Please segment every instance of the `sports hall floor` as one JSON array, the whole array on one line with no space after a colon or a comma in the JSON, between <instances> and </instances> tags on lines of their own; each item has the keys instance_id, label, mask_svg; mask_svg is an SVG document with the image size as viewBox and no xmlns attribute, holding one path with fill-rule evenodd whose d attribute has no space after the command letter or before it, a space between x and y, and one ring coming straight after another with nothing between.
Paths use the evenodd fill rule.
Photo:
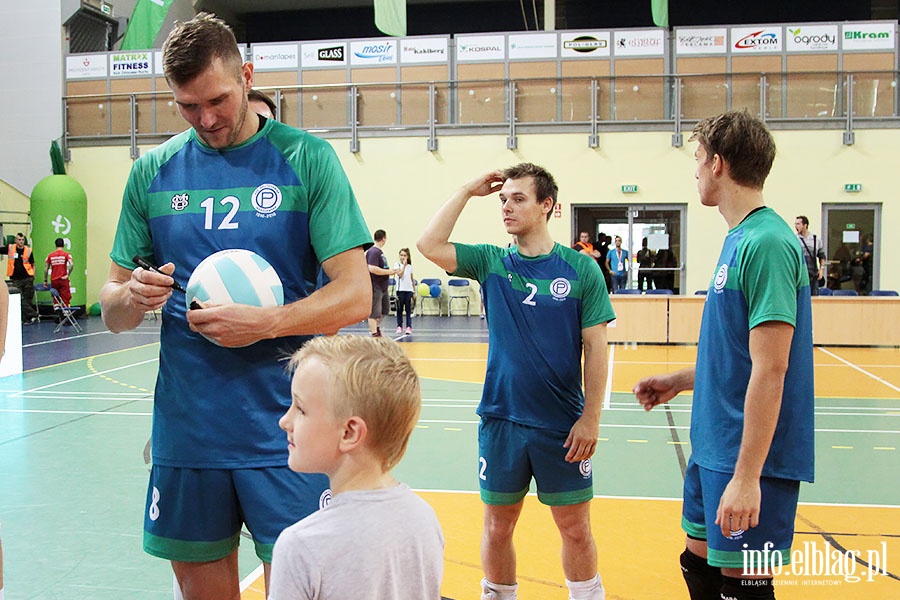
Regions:
<instances>
[{"instance_id":1,"label":"sports hall floor","mask_svg":"<svg viewBox=\"0 0 900 600\"><path fill-rule=\"evenodd\" d=\"M163 600L171 598L172 577L168 564L141 551L142 514L149 459L147 451L158 349L158 321L147 321L134 332L110 335L98 318L80 319L86 331L53 333L54 324L45 322L24 328L25 375L0 379L0 500L7 600ZM900 599L900 348L817 348L815 358L817 385L817 483L803 486L793 548L821 554L807 572L777 578L779 599ZM690 396L677 397L667 409L641 412L628 390L641 375L680 368L694 361L695 347L610 345L609 389L594 466L596 498L592 504L592 524L599 547L599 565L610 599L687 599L677 562L684 540L679 526L682 472L687 455ZM419 317L413 320L414 335L400 338L423 380L424 408L406 456L395 473L431 503L439 515L446 540L443 596L458 600L478 598L481 509L477 493L476 408L485 369L487 330L478 317ZM517 533L520 599L566 599L559 559L559 541L547 509L529 497ZM262 599L260 569L248 540L240 554L245 600ZM872 562L879 562L887 574L869 574ZM367 334L361 324L344 333Z\"/></svg>"}]
</instances>

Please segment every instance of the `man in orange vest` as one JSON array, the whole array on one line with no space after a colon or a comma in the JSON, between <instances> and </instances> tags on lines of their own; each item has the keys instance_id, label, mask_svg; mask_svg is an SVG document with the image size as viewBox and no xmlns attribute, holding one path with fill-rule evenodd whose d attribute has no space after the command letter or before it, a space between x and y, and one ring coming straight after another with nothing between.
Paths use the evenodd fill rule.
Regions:
<instances>
[{"instance_id":1,"label":"man in orange vest","mask_svg":"<svg viewBox=\"0 0 900 600\"><path fill-rule=\"evenodd\" d=\"M7 277L13 285L20 291L21 297L22 324L29 324L37 321L38 313L34 301L34 259L31 247L25 245L25 235L20 232L15 235L15 244L9 244L4 250L0 248L0 253L7 253Z\"/></svg>"}]
</instances>

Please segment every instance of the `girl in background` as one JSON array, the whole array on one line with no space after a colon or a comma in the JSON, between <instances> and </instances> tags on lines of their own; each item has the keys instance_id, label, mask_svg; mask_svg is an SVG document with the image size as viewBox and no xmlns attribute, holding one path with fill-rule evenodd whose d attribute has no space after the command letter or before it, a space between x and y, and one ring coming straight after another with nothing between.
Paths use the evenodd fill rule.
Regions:
<instances>
[{"instance_id":1,"label":"girl in background","mask_svg":"<svg viewBox=\"0 0 900 600\"><path fill-rule=\"evenodd\" d=\"M397 297L397 334L403 333L403 315L405 310L406 316L406 323L405 334L412 334L411 323L411 305L415 288L415 283L409 248L402 248L399 253L399 261L394 267L398 271L396 291Z\"/></svg>"}]
</instances>

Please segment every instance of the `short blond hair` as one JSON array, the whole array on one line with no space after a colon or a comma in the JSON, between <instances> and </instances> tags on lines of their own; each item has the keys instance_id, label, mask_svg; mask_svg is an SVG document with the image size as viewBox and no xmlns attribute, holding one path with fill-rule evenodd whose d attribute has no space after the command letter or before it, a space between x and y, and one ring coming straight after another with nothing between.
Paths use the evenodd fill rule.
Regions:
<instances>
[{"instance_id":1,"label":"short blond hair","mask_svg":"<svg viewBox=\"0 0 900 600\"><path fill-rule=\"evenodd\" d=\"M421 407L421 391L418 377L410 361L398 344L386 338L342 335L329 337L318 337L308 342L290 358L289 369L293 372L305 361L311 358L318 359L328 370L333 389L331 400L333 414L340 419L358 416L367 424L367 446L382 459L382 466L385 471L392 469L404 455L411 434L418 420Z\"/></svg>"}]
</instances>

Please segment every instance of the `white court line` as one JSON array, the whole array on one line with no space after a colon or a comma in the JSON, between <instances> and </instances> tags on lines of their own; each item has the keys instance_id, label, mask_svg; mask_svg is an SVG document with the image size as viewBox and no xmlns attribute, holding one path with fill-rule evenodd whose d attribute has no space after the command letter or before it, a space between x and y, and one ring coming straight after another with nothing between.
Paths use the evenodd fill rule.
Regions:
<instances>
[{"instance_id":1,"label":"white court line","mask_svg":"<svg viewBox=\"0 0 900 600\"><path fill-rule=\"evenodd\" d=\"M885 380L839 356L821 347L818 347L819 350L843 363L848 366L868 376L885 385L896 392L900 393L900 387L896 386Z\"/></svg>"},{"instance_id":2,"label":"white court line","mask_svg":"<svg viewBox=\"0 0 900 600\"><path fill-rule=\"evenodd\" d=\"M240 591L243 592L252 584L260 578L264 573L264 567L261 563L257 568L244 578L240 583Z\"/></svg>"},{"instance_id":3,"label":"white court line","mask_svg":"<svg viewBox=\"0 0 900 600\"><path fill-rule=\"evenodd\" d=\"M153 414L149 412L144 413L134 412L104 411L83 411L59 410L19 409L0 409L0 413L31 414L55 414L76 415L99 416L103 415L122 416L145 416L149 417Z\"/></svg>"},{"instance_id":4,"label":"white court line","mask_svg":"<svg viewBox=\"0 0 900 600\"><path fill-rule=\"evenodd\" d=\"M609 409L611 405L611 396L612 380L615 357L615 345L611 345L610 347L608 359L608 366L606 386L603 404L603 409Z\"/></svg>"},{"instance_id":5,"label":"white court line","mask_svg":"<svg viewBox=\"0 0 900 600\"><path fill-rule=\"evenodd\" d=\"M148 331L137 331L123 332L123 334L112 334L112 332L106 331L99 332L85 333L61 338L56 338L28 344L24 344L22 349L29 348L48 344L64 342L97 335L122 335L126 333L130 334L149 335L154 335L159 336L159 331L154 332Z\"/></svg>"},{"instance_id":6,"label":"white court line","mask_svg":"<svg viewBox=\"0 0 900 600\"><path fill-rule=\"evenodd\" d=\"M124 369L126 369L154 362L158 362L159 357L110 369L104 371L100 371L86 375L45 385L16 393L11 394L10 397L21 397L28 393L32 393L57 386L68 384L73 382L98 376Z\"/></svg>"}]
</instances>

